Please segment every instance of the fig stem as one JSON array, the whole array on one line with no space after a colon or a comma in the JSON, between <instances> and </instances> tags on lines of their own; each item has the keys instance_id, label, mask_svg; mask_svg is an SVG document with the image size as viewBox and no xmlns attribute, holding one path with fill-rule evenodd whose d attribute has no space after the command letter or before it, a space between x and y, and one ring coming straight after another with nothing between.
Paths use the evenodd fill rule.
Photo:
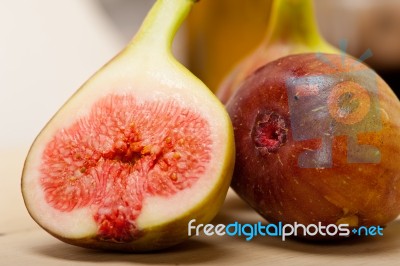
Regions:
<instances>
[{"instance_id":1,"label":"fig stem","mask_svg":"<svg viewBox=\"0 0 400 266\"><path fill-rule=\"evenodd\" d=\"M269 41L268 43L278 42L285 43L294 43L303 44L309 47L319 47L322 43L330 47L320 34L314 12L313 0L274 0L273 3L269 25L267 29L266 37Z\"/></svg>"},{"instance_id":2,"label":"fig stem","mask_svg":"<svg viewBox=\"0 0 400 266\"><path fill-rule=\"evenodd\" d=\"M155 50L158 48L170 50L172 45L172 42L178 29L190 11L193 4L198 1L194 0L157 0L149 12L138 32L127 47L135 47L141 44L145 45L147 50ZM153 47L155 46L159 46L155 49Z\"/></svg>"}]
</instances>

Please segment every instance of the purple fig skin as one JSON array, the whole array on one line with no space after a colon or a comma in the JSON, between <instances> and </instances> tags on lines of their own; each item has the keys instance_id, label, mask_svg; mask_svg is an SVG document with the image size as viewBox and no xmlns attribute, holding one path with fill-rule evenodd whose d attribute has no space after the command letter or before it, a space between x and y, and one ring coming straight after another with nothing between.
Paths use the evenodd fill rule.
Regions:
<instances>
[{"instance_id":1,"label":"purple fig skin","mask_svg":"<svg viewBox=\"0 0 400 266\"><path fill-rule=\"evenodd\" d=\"M285 57L267 64L256 71L244 81L238 90L227 103L227 108L234 126L236 149L236 161L233 179L231 185L238 195L270 222L313 224L348 224L352 227L380 225L385 225L396 218L400 212L400 102L386 83L365 65L347 56L333 55L300 54ZM300 159L302 154L321 148L323 135L330 140L332 146L316 157L318 161L328 157L327 164L316 164L312 168L312 162ZM366 157L364 153L357 152L357 145L371 145L377 149L376 158ZM299 84L295 90L289 93L291 84L308 77L311 82ZM356 136L357 143L349 144L348 135ZM331 129L337 127L338 131L323 131L329 124ZM361 88L375 88L375 91ZM330 88L318 91L321 87ZM318 234L314 239L321 239ZM352 152L355 157L350 158ZM302 100L301 104L295 103Z\"/></svg>"}]
</instances>

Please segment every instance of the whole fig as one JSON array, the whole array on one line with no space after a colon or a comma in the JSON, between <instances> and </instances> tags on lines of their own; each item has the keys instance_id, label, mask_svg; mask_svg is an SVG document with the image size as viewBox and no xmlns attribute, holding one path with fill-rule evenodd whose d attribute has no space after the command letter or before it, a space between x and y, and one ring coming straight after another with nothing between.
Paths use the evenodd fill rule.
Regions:
<instances>
[{"instance_id":1,"label":"whole fig","mask_svg":"<svg viewBox=\"0 0 400 266\"><path fill-rule=\"evenodd\" d=\"M333 224L347 224L351 227L378 225L384 225L396 218L400 212L400 102L386 83L373 71L363 64L347 56L321 54L299 54L285 57L272 62L257 70L244 82L227 104L227 108L233 122L237 154L232 187L244 200L270 222L313 224L320 222L324 225Z\"/></svg>"}]
</instances>

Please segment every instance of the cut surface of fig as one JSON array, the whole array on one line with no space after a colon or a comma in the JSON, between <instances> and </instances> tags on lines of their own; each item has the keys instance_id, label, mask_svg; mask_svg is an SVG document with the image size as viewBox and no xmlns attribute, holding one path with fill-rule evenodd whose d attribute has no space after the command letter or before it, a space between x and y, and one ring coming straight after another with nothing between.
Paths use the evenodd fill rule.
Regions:
<instances>
[{"instance_id":1,"label":"cut surface of fig","mask_svg":"<svg viewBox=\"0 0 400 266\"><path fill-rule=\"evenodd\" d=\"M67 213L75 209L89 208L98 227L98 238L125 242L133 240L139 232L135 221L141 212L143 200L150 196L169 197L186 188L190 187L203 175L210 161L212 144L208 122L198 114L194 113L187 109L181 108L174 102L138 104L134 97L111 95L95 104L87 117L81 118L68 128L58 132L47 145L44 151L40 171L40 182L44 192L46 202L57 210Z\"/></svg>"},{"instance_id":2,"label":"cut surface of fig","mask_svg":"<svg viewBox=\"0 0 400 266\"><path fill-rule=\"evenodd\" d=\"M52 235L68 243L89 248L129 251L148 251L162 249L179 243L188 238L187 223L194 218L199 223L208 223L215 217L224 200L230 184L234 162L234 142L232 125L225 108L205 85L175 60L170 51L172 39L178 27L188 13L194 1L190 0L158 0L146 18L140 30L124 50L89 79L62 107L49 122L36 138L26 159L22 176L22 194L29 213L38 224Z\"/></svg>"}]
</instances>

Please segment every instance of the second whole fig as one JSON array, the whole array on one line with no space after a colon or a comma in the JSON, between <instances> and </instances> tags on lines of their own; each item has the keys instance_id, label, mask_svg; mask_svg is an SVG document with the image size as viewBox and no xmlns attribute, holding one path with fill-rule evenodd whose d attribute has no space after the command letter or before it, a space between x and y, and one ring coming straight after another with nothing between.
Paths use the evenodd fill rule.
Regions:
<instances>
[{"instance_id":1,"label":"second whole fig","mask_svg":"<svg viewBox=\"0 0 400 266\"><path fill-rule=\"evenodd\" d=\"M246 80L226 105L234 126L236 149L236 162L232 184L233 189L252 207L270 222L282 222L286 224L301 223L307 225L321 222L324 226L331 224L346 224L352 227L379 225L385 225L396 218L400 212L400 102L388 85L373 70L351 58L325 54L323 61L315 54L302 54L285 57L272 62L259 69ZM322 238L321 234L312 238Z\"/></svg>"}]
</instances>

